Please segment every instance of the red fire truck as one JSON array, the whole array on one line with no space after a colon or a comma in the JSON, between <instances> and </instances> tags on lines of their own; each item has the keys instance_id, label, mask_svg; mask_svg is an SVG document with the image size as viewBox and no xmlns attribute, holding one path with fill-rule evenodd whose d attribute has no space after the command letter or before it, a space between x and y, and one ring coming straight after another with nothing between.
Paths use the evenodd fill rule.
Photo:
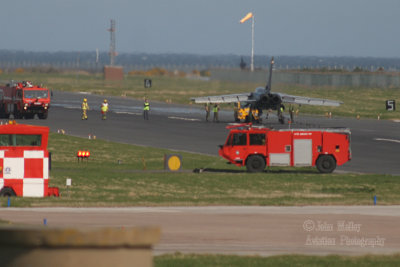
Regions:
<instances>
[{"instance_id":1,"label":"red fire truck","mask_svg":"<svg viewBox=\"0 0 400 267\"><path fill-rule=\"evenodd\" d=\"M39 119L47 119L48 114L48 110L50 107L50 98L49 89L34 85L30 81L16 82L12 81L5 86L0 86L0 117L5 118L9 118L11 114L14 116L14 119L33 119L36 113Z\"/></svg>"},{"instance_id":2,"label":"red fire truck","mask_svg":"<svg viewBox=\"0 0 400 267\"><path fill-rule=\"evenodd\" d=\"M350 141L351 133L349 129L295 129L273 130L268 128L254 127L250 124L244 124L236 126L229 126L226 128L231 129L225 144L220 146L219 154L233 164L240 166L246 166L249 172L260 172L264 170L265 166L316 166L321 173L329 173L333 172L337 165L342 165L351 159L351 152Z\"/></svg>"},{"instance_id":3,"label":"red fire truck","mask_svg":"<svg viewBox=\"0 0 400 267\"><path fill-rule=\"evenodd\" d=\"M55 187L48 187L49 175L49 171L51 163L49 159L50 154L47 150L49 128L41 126L20 125L11 122L11 124L4 125L0 125L0 196L13 196L34 197L59 196L59 189Z\"/></svg>"}]
</instances>

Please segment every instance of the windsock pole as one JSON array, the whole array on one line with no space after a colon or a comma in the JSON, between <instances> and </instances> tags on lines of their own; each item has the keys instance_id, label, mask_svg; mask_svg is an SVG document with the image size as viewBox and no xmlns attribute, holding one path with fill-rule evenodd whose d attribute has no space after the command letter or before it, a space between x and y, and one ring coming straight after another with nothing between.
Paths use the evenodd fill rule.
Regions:
<instances>
[{"instance_id":1,"label":"windsock pole","mask_svg":"<svg viewBox=\"0 0 400 267\"><path fill-rule=\"evenodd\" d=\"M253 73L254 69L254 24L255 26L254 14L252 17L252 43L251 58L251 70Z\"/></svg>"},{"instance_id":2,"label":"windsock pole","mask_svg":"<svg viewBox=\"0 0 400 267\"><path fill-rule=\"evenodd\" d=\"M249 12L246 16L242 18L239 22L242 24L246 21L250 19L251 17L252 21L252 42L251 57L251 61L250 68L253 73L254 69L254 29L255 23L254 14L251 12Z\"/></svg>"}]
</instances>

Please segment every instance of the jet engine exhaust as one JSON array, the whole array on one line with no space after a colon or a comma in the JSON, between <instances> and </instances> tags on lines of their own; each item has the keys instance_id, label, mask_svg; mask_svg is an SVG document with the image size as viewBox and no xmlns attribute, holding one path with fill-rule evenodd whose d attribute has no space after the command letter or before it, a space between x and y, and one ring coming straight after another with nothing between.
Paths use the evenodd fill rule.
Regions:
<instances>
[{"instance_id":1,"label":"jet engine exhaust","mask_svg":"<svg viewBox=\"0 0 400 267\"><path fill-rule=\"evenodd\" d=\"M270 99L270 104L274 106L275 106L279 105L282 101L280 96L277 94L272 94L269 99Z\"/></svg>"}]
</instances>

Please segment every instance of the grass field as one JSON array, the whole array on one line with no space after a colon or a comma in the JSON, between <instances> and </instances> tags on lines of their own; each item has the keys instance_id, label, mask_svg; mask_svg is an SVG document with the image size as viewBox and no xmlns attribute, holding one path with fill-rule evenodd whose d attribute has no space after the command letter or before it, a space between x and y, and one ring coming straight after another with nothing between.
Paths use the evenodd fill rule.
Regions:
<instances>
[{"instance_id":1,"label":"grass field","mask_svg":"<svg viewBox=\"0 0 400 267\"><path fill-rule=\"evenodd\" d=\"M390 255L386 256L382 255L372 255L355 257L347 256L339 256L335 255L329 256L307 256L295 255L263 257L226 256L220 255L185 255L177 253L179 254L160 256L154 257L154 266L157 267L173 267L187 266L196 267L211 266L215 267L220 266L250 266L255 267L260 266L347 266L351 267L366 266L376 267L377 266L399 266L400 262L400 254Z\"/></svg>"},{"instance_id":2,"label":"grass field","mask_svg":"<svg viewBox=\"0 0 400 267\"><path fill-rule=\"evenodd\" d=\"M144 89L144 76L126 76L123 82L106 82L100 74L95 75L86 73L74 74L42 74L38 73L8 74L0 74L0 80L4 81L12 79L17 80L30 80L36 83L40 83L54 90L79 92L77 91L84 91L102 95L124 96L141 99L147 95L151 101L158 101L185 104L190 104L190 97L251 92L257 87L265 85L254 83L239 83L216 81L205 81L176 77L162 76L152 77L152 88L148 89ZM400 113L398 108L395 112L385 110L385 101L389 99L400 100L400 88L361 88L339 87L311 87L296 85L278 84L274 86L273 91L297 95L331 99L341 101L345 103L340 107L319 107L302 105L299 109L301 113L316 114L323 115L328 112L332 112L333 116L342 116L355 117L358 115L362 118L377 118L379 114L382 119L400 119ZM223 105L222 108L232 109L232 105Z\"/></svg>"},{"instance_id":3,"label":"grass field","mask_svg":"<svg viewBox=\"0 0 400 267\"><path fill-rule=\"evenodd\" d=\"M13 206L140 206L203 205L373 205L373 195L378 196L378 205L400 204L400 182L398 177L386 175L354 174L321 174L313 168L269 168L265 173L247 173L245 169L226 164L222 158L182 152L183 170L179 172L164 172L164 154L177 153L168 150L128 145L96 140L83 139L54 133L50 135L49 148L52 154L51 186L59 186L61 193L61 198L16 198L11 201ZM92 154L88 161L78 163L75 152L79 150L89 150ZM65 185L67 177L72 179L72 185L68 191ZM192 172L197 168L208 168L207 172L199 173ZM8 200L0 199L0 205L5 206Z\"/></svg>"}]
</instances>

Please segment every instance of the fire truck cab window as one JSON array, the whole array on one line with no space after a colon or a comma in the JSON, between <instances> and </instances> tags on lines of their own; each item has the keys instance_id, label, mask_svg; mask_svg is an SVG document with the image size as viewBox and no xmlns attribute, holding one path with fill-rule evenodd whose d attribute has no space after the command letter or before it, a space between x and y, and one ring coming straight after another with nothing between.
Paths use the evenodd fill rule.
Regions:
<instances>
[{"instance_id":1,"label":"fire truck cab window","mask_svg":"<svg viewBox=\"0 0 400 267\"><path fill-rule=\"evenodd\" d=\"M245 133L235 133L234 135L233 133L233 138L232 142L233 141L232 145L235 146L243 146L247 145L247 134Z\"/></svg>"},{"instance_id":2,"label":"fire truck cab window","mask_svg":"<svg viewBox=\"0 0 400 267\"><path fill-rule=\"evenodd\" d=\"M250 141L250 145L265 145L265 134L249 134Z\"/></svg>"},{"instance_id":3,"label":"fire truck cab window","mask_svg":"<svg viewBox=\"0 0 400 267\"><path fill-rule=\"evenodd\" d=\"M34 135L14 134L0 134L0 146L41 146L42 135Z\"/></svg>"},{"instance_id":4,"label":"fire truck cab window","mask_svg":"<svg viewBox=\"0 0 400 267\"><path fill-rule=\"evenodd\" d=\"M45 90L26 90L24 93L24 97L29 99L36 98L47 98L48 96L48 92Z\"/></svg>"}]
</instances>

